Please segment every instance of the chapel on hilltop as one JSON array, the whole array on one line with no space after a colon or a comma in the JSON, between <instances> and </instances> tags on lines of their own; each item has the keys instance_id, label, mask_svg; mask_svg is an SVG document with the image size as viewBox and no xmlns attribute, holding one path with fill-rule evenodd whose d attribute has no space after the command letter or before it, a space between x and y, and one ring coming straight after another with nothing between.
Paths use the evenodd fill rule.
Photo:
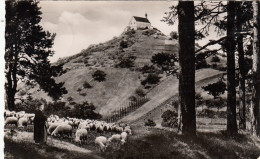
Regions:
<instances>
[{"instance_id":1,"label":"chapel on hilltop","mask_svg":"<svg viewBox=\"0 0 260 159\"><path fill-rule=\"evenodd\" d=\"M137 30L138 29L150 28L151 27L151 23L150 22L147 18L147 12L145 15L145 18L141 17L133 16L130 21L129 24L128 28L129 27L131 29Z\"/></svg>"}]
</instances>

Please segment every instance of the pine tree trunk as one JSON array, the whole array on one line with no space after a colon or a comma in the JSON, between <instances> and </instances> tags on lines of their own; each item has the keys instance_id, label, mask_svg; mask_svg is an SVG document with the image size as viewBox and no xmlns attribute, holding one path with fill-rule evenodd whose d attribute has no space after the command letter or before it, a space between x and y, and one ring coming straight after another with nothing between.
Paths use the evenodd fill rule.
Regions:
<instances>
[{"instance_id":1,"label":"pine tree trunk","mask_svg":"<svg viewBox=\"0 0 260 159\"><path fill-rule=\"evenodd\" d=\"M252 134L256 136L256 135L259 136L260 134L260 115L259 109L260 97L260 27L260 5L258 1L253 1L253 19L254 23L253 36L253 58L252 56L253 62L253 90L252 94L251 113L251 122Z\"/></svg>"},{"instance_id":2,"label":"pine tree trunk","mask_svg":"<svg viewBox=\"0 0 260 159\"><path fill-rule=\"evenodd\" d=\"M228 90L227 97L227 133L230 135L235 135L237 134L237 130L236 111L236 98L235 79L235 53L234 55L235 49L234 33L235 29L235 2L233 1L229 1L227 7L227 37L226 41L227 59L227 92Z\"/></svg>"},{"instance_id":3,"label":"pine tree trunk","mask_svg":"<svg viewBox=\"0 0 260 159\"><path fill-rule=\"evenodd\" d=\"M181 108L182 122L182 133L185 135L189 135L193 136L196 135L196 124L195 101L195 42L194 35L195 37L194 14L194 1L180 1L178 7L178 14L179 24L178 28L179 32L179 46L180 44L179 53L180 72L179 79L179 92Z\"/></svg>"},{"instance_id":4,"label":"pine tree trunk","mask_svg":"<svg viewBox=\"0 0 260 159\"><path fill-rule=\"evenodd\" d=\"M246 107L245 98L245 78L244 63L244 59L243 40L243 35L239 35L237 39L237 45L239 60L238 58L239 68L239 99L240 97L239 104L239 128L245 130L246 128L246 116L245 111ZM241 8L242 2L235 2L237 6L236 13L237 21L236 25L237 29L237 32L241 32L242 30L242 25L241 12Z\"/></svg>"}]
</instances>

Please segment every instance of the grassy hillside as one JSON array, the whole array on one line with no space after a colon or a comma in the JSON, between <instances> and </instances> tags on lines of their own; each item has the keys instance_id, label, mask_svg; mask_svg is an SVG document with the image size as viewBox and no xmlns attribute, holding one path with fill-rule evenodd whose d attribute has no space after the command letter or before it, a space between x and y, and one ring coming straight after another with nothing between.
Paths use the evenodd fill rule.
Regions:
<instances>
[{"instance_id":1,"label":"grassy hillside","mask_svg":"<svg viewBox=\"0 0 260 159\"><path fill-rule=\"evenodd\" d=\"M96 107L96 111L100 113L105 117L110 115L114 111L123 106L128 105L130 97L135 94L135 91L140 88L146 92L152 103L152 108L148 103L149 111L169 99L172 95L177 93L177 79L174 79L161 75L162 78L158 84L146 89L141 84L141 82L147 75L141 73L140 69L145 65L151 65L151 58L154 54L163 52L168 53L178 54L178 45L177 40L170 40L157 29L147 29L143 30L129 31L122 33L119 37L115 37L107 42L89 46L88 48L75 55L58 60L54 65L58 64L62 64L63 68L66 72L62 75L56 78L56 82L64 82L64 85L69 93L64 95L62 101L66 102L66 105L72 108L75 103L81 103L85 101L93 103ZM52 101L52 99L45 93L39 90L37 86L34 88L26 91L23 84L20 84L19 89L31 94L33 98L38 99L42 98L48 101ZM106 76L106 80L101 82L96 81L92 78L92 74L97 70L105 71ZM198 73L196 78L201 79L209 77L214 71L212 69L205 73ZM132 61L132 66L125 66L125 64L130 64L128 60ZM27 96L23 93L17 93L17 96ZM91 88L84 87L85 83L89 84ZM212 57L206 60L210 63ZM122 66L122 62L127 61ZM223 63L222 58L219 62ZM139 113L143 111L140 110Z\"/></svg>"}]
</instances>

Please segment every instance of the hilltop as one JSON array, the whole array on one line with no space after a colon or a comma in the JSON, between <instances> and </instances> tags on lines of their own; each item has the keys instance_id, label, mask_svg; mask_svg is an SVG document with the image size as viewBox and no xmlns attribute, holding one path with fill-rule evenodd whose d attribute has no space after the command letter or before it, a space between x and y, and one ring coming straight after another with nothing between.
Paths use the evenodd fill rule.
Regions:
<instances>
[{"instance_id":1,"label":"hilltop","mask_svg":"<svg viewBox=\"0 0 260 159\"><path fill-rule=\"evenodd\" d=\"M156 94L164 93L165 89L155 90L166 81L172 81L171 78L161 73L159 83L150 86L146 88L140 83L148 76L140 71L144 65L151 66L151 59L154 54L163 52L168 53L178 54L178 41L174 39L169 38L156 28L149 28L151 29L133 30L129 30L124 32L119 36L112 39L104 43L89 46L88 48L75 55L60 59L52 65L63 65L65 73L55 79L58 82L64 82L64 85L68 91L68 93L64 95L62 101L66 102L68 106L72 108L75 103L81 103L85 101L93 103L97 109L95 110L105 117L121 107L129 104L131 96L136 96L136 90L141 90L146 94L148 94L151 101L157 100L153 97L157 98ZM33 98L38 99L42 98L51 101L51 98L47 96L47 94L39 90L37 86L26 93L31 93ZM101 70L106 74L105 81L99 82L93 79L92 74L97 70ZM23 85L19 85L19 90L23 90ZM175 81L172 87L175 88L177 83ZM204 73L211 72L211 70L206 71ZM17 93L19 97L22 94ZM172 85L165 85L168 87ZM200 47L197 44L196 47ZM166 86L162 86L163 89ZM164 99L163 102L168 99Z\"/></svg>"}]
</instances>

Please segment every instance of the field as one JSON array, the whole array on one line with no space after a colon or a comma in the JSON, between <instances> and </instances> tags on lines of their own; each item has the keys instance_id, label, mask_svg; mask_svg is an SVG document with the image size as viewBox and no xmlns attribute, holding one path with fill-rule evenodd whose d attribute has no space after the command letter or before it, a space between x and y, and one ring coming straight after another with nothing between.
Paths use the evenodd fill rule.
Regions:
<instances>
[{"instance_id":1,"label":"field","mask_svg":"<svg viewBox=\"0 0 260 159\"><path fill-rule=\"evenodd\" d=\"M198 132L196 138L190 138L176 133L176 130L166 130L155 128L140 126L133 126L133 135L129 137L126 144L120 147L110 146L107 149L104 153L98 151L96 147L93 146L93 144L77 145L67 141L60 141L49 137L47 145L37 145L32 142L32 133L24 132L19 132L17 136L10 137L5 137L5 158L12 158L13 155L16 158L28 158L28 156L38 158L70 158L68 159L77 158L106 158L108 159L113 158L122 159L131 158L135 159L170 158L168 159L176 158L205 159L209 158L220 159L226 158L227 159L236 159L240 158L247 159L253 159L260 156L260 140L255 138L250 137L249 132L244 132L237 136L231 137L226 136L224 131L219 131L214 133L210 132Z\"/></svg>"}]
</instances>

